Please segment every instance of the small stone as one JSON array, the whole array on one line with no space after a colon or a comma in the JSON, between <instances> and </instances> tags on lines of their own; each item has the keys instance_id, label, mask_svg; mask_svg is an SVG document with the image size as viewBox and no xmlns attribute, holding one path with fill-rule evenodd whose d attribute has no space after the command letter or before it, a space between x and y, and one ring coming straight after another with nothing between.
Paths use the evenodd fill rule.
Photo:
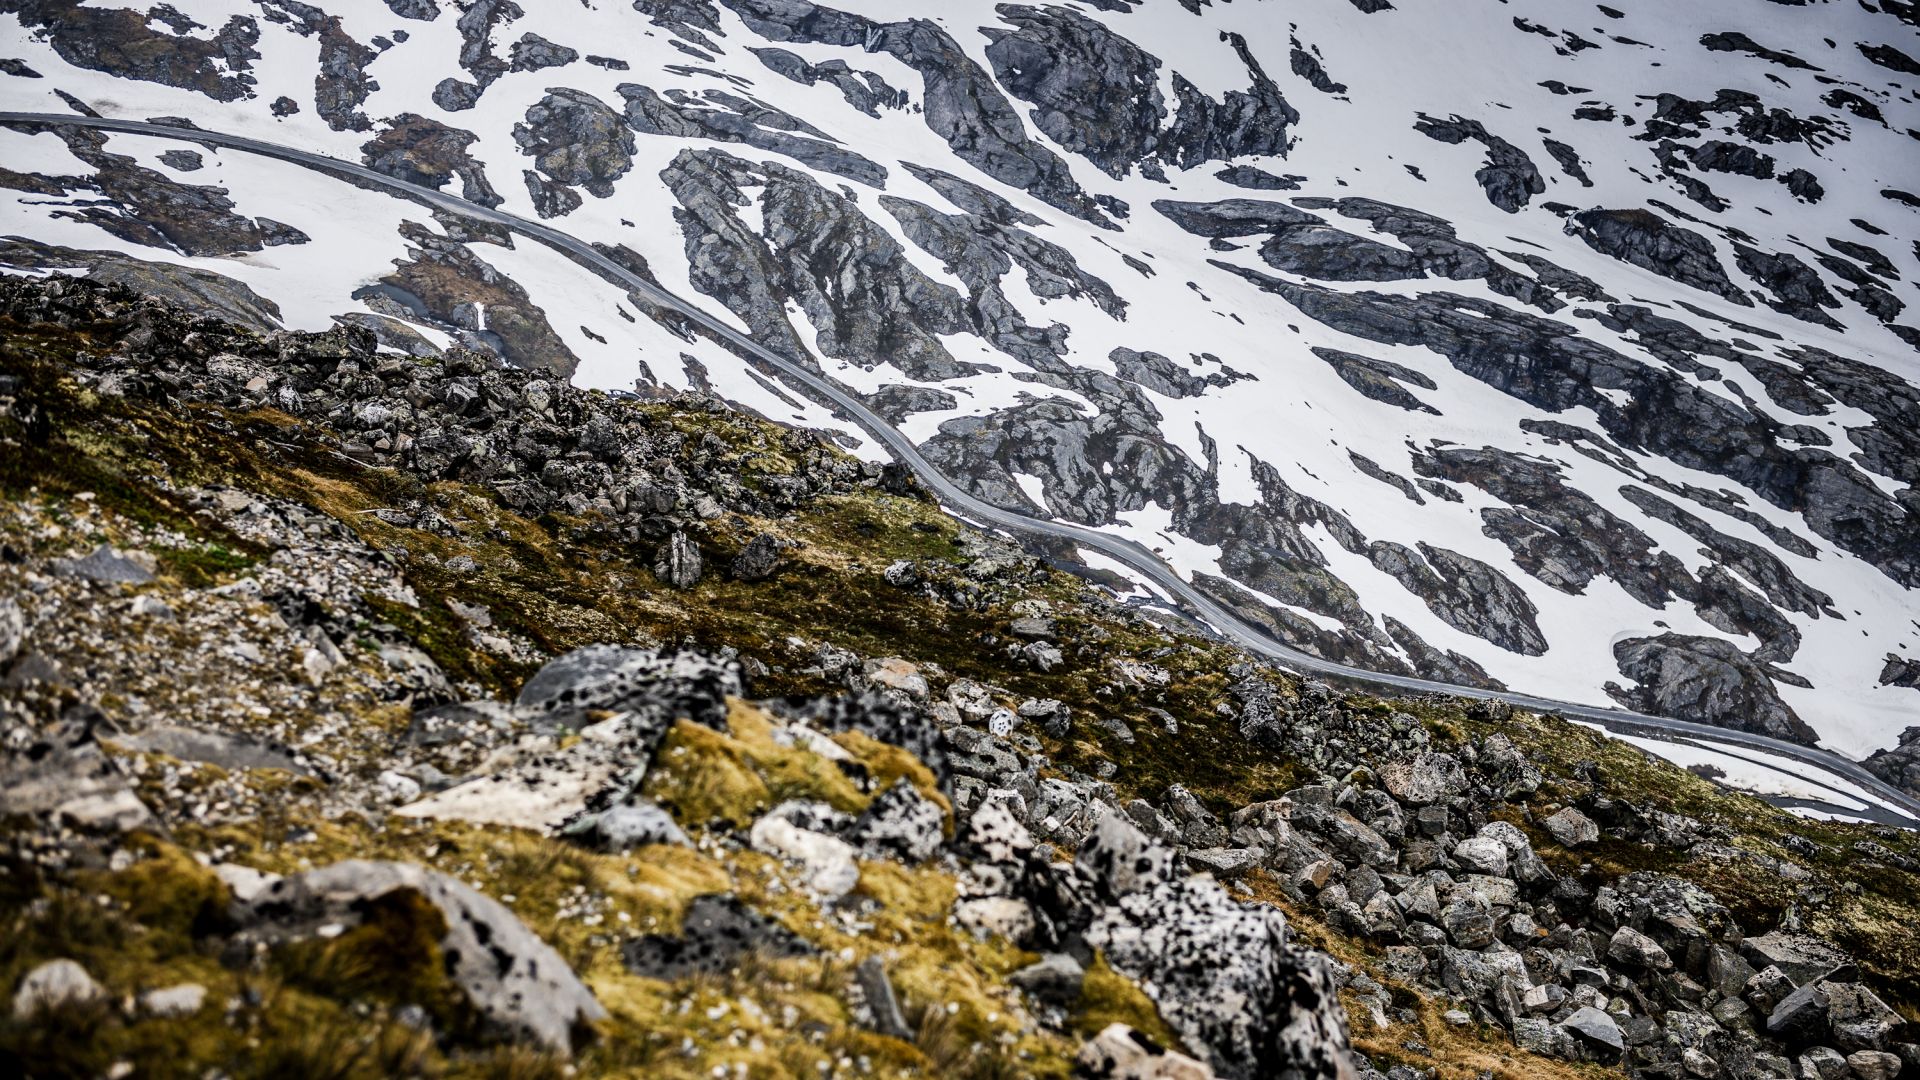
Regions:
<instances>
[{"instance_id":1,"label":"small stone","mask_svg":"<svg viewBox=\"0 0 1920 1080\"><path fill-rule=\"evenodd\" d=\"M1456 846L1452 854L1455 861L1470 872L1499 877L1507 874L1509 863L1508 853L1505 845L1491 838L1477 836L1462 841Z\"/></svg>"},{"instance_id":2,"label":"small stone","mask_svg":"<svg viewBox=\"0 0 1920 1080\"><path fill-rule=\"evenodd\" d=\"M57 1009L93 1001L101 996L103 991L80 964L69 959L57 959L37 965L22 980L13 998L13 1014L16 1020L28 1020L43 1010Z\"/></svg>"},{"instance_id":3,"label":"small stone","mask_svg":"<svg viewBox=\"0 0 1920 1080\"><path fill-rule=\"evenodd\" d=\"M75 559L53 559L51 565L52 572L59 576L77 578L103 584L146 584L153 580L153 559L143 553L125 553L103 544L89 555Z\"/></svg>"},{"instance_id":4,"label":"small stone","mask_svg":"<svg viewBox=\"0 0 1920 1080\"><path fill-rule=\"evenodd\" d=\"M1031 909L1026 902L1012 897L993 896L965 899L955 904L954 918L962 927L979 936L997 936L1012 942L1024 940L1035 929L1035 920Z\"/></svg>"},{"instance_id":5,"label":"small stone","mask_svg":"<svg viewBox=\"0 0 1920 1080\"><path fill-rule=\"evenodd\" d=\"M916 700L925 700L930 692L928 681L918 665L897 657L866 661L863 667L863 674L876 685L901 692Z\"/></svg>"},{"instance_id":6,"label":"small stone","mask_svg":"<svg viewBox=\"0 0 1920 1080\"><path fill-rule=\"evenodd\" d=\"M1581 1007L1560 1022L1560 1026L1597 1048L1608 1050L1615 1054L1623 1052L1625 1048L1625 1038L1617 1022L1608 1014L1594 1007Z\"/></svg>"},{"instance_id":7,"label":"small stone","mask_svg":"<svg viewBox=\"0 0 1920 1080\"><path fill-rule=\"evenodd\" d=\"M191 1015L199 1011L204 1003L208 990L199 983L185 983L170 987L141 994L140 1003L142 1010L152 1015L164 1017L182 1017Z\"/></svg>"},{"instance_id":8,"label":"small stone","mask_svg":"<svg viewBox=\"0 0 1920 1080\"><path fill-rule=\"evenodd\" d=\"M1665 950L1649 937L1629 927L1622 927L1615 932L1608 945L1607 954L1609 959L1628 967L1646 971L1667 971L1673 969L1673 962Z\"/></svg>"},{"instance_id":9,"label":"small stone","mask_svg":"<svg viewBox=\"0 0 1920 1080\"><path fill-rule=\"evenodd\" d=\"M1845 1062L1858 1080L1894 1080L1901 1072L1903 1063L1898 1056L1885 1051L1861 1050L1848 1055Z\"/></svg>"},{"instance_id":10,"label":"small stone","mask_svg":"<svg viewBox=\"0 0 1920 1080\"><path fill-rule=\"evenodd\" d=\"M646 799L637 799L632 803L616 806L601 813L595 818L589 836L594 846L608 852L624 852L652 844L672 844L686 846L692 844L687 835L664 809Z\"/></svg>"},{"instance_id":11,"label":"small stone","mask_svg":"<svg viewBox=\"0 0 1920 1080\"><path fill-rule=\"evenodd\" d=\"M1600 833L1597 825L1583 813L1572 807L1565 807L1544 819L1541 824L1562 847L1573 848L1598 842Z\"/></svg>"},{"instance_id":12,"label":"small stone","mask_svg":"<svg viewBox=\"0 0 1920 1080\"><path fill-rule=\"evenodd\" d=\"M172 621L176 617L173 609L158 597L147 594L142 594L134 599L129 608L130 614L137 618L148 618L160 621Z\"/></svg>"},{"instance_id":13,"label":"small stone","mask_svg":"<svg viewBox=\"0 0 1920 1080\"><path fill-rule=\"evenodd\" d=\"M1819 1046L1808 1049L1798 1060L1798 1075L1801 1080L1843 1080L1849 1075L1849 1065L1846 1058L1840 1052L1829 1047Z\"/></svg>"},{"instance_id":14,"label":"small stone","mask_svg":"<svg viewBox=\"0 0 1920 1080\"><path fill-rule=\"evenodd\" d=\"M10 598L0 598L0 666L10 661L18 651L26 635L25 619L18 605Z\"/></svg>"},{"instance_id":15,"label":"small stone","mask_svg":"<svg viewBox=\"0 0 1920 1080\"><path fill-rule=\"evenodd\" d=\"M876 956L868 956L857 966L855 974L873 1021L873 1029L880 1034L896 1039L911 1040L915 1031L908 1024L881 959Z\"/></svg>"},{"instance_id":16,"label":"small stone","mask_svg":"<svg viewBox=\"0 0 1920 1080\"><path fill-rule=\"evenodd\" d=\"M835 837L801 828L774 814L769 814L756 821L748 836L754 849L799 864L808 887L825 900L837 900L851 890L860 880L855 849L848 843Z\"/></svg>"},{"instance_id":17,"label":"small stone","mask_svg":"<svg viewBox=\"0 0 1920 1080\"><path fill-rule=\"evenodd\" d=\"M1258 848L1206 848L1187 851L1186 858L1189 869L1206 872L1223 879L1240 877L1259 866L1265 854Z\"/></svg>"},{"instance_id":18,"label":"small stone","mask_svg":"<svg viewBox=\"0 0 1920 1080\"><path fill-rule=\"evenodd\" d=\"M734 559L729 569L736 581L757 582L772 576L778 568L779 544L770 534L760 533L748 542Z\"/></svg>"},{"instance_id":19,"label":"small stone","mask_svg":"<svg viewBox=\"0 0 1920 1080\"><path fill-rule=\"evenodd\" d=\"M1143 1034L1121 1023L1113 1023L1083 1045L1077 1055L1074 1075L1092 1080L1212 1080L1215 1074L1207 1064L1174 1050L1162 1047Z\"/></svg>"},{"instance_id":20,"label":"small stone","mask_svg":"<svg viewBox=\"0 0 1920 1080\"><path fill-rule=\"evenodd\" d=\"M1036 962L1012 973L1007 980L1037 999L1065 1007L1070 1006L1078 1000L1085 975L1084 967L1071 956L1064 953L1049 953Z\"/></svg>"},{"instance_id":21,"label":"small stone","mask_svg":"<svg viewBox=\"0 0 1920 1080\"><path fill-rule=\"evenodd\" d=\"M411 778L392 770L385 770L378 775L376 785L384 797L393 802L408 802L418 798L422 792L420 784Z\"/></svg>"}]
</instances>

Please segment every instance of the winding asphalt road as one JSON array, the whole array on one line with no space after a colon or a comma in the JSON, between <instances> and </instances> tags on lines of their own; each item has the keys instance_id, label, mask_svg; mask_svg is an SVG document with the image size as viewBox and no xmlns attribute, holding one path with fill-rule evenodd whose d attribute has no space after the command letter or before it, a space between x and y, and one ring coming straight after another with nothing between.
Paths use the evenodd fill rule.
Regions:
<instances>
[{"instance_id":1,"label":"winding asphalt road","mask_svg":"<svg viewBox=\"0 0 1920 1080\"><path fill-rule=\"evenodd\" d=\"M985 503L939 472L907 437L838 385L770 349L694 304L631 272L584 241L532 220L390 177L356 163L238 135L130 120L43 113L0 112L0 125L26 129L72 126L187 141L250 152L340 176L458 215L503 226L553 248L655 304L675 311L745 356L769 365L813 398L852 420L915 472L949 509L974 520L1017 533L1063 540L1116 559L1142 576L1204 625L1249 650L1293 670L1398 691L1506 701L1518 707L1595 723L1614 733L1656 738L1686 745L1719 744L1759 751L1850 782L1897 810L1794 799L1779 801L1863 817L1908 828L1920 828L1920 802L1881 780L1855 762L1823 750L1705 724L1522 694L1506 693L1363 669L1315 657L1280 643L1182 579L1154 553L1137 542L1068 523L1035 518ZM1803 780L1847 797L1817 775L1801 775Z\"/></svg>"}]
</instances>

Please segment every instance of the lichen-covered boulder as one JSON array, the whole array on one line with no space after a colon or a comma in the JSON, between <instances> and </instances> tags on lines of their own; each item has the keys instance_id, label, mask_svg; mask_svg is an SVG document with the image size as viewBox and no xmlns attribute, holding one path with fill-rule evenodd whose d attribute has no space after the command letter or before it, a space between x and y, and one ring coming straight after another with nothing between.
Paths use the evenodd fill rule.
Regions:
<instances>
[{"instance_id":1,"label":"lichen-covered boulder","mask_svg":"<svg viewBox=\"0 0 1920 1080\"><path fill-rule=\"evenodd\" d=\"M608 1014L559 953L531 932L509 909L456 878L412 864L386 861L350 860L272 881L248 900L235 902L231 913L237 923L264 941L288 941L316 936L323 928L358 925L372 902L397 893L415 893L439 911L446 927L438 942L449 977L478 1014L507 1036L535 1041L563 1055L574 1048L576 1034Z\"/></svg>"}]
</instances>

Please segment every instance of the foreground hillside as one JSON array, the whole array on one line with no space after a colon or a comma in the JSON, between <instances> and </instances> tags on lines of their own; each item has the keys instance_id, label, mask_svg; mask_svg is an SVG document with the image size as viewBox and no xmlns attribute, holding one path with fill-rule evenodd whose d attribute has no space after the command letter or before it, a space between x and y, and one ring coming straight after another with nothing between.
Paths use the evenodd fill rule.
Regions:
<instances>
[{"instance_id":1,"label":"foreground hillside","mask_svg":"<svg viewBox=\"0 0 1920 1080\"><path fill-rule=\"evenodd\" d=\"M868 403L973 495L1008 510L1096 527L1161 550L1181 574L1297 648L1367 669L1698 720L1830 749L1914 784L1920 733L1898 750L1920 703L1920 193L1920 10L1905 0L1454 0L1115 0L1053 4L880 0L649 0L533 4L504 0L0 0L0 108L158 122L167 138L23 122L0 129L0 265L131 276L129 257L237 277L255 293L230 314L260 328L370 327L392 346L427 355L458 343L585 386L695 390L874 447L857 427L551 250L258 154L180 140L188 125L329 156L554 227L606 251Z\"/></svg>"},{"instance_id":2,"label":"foreground hillside","mask_svg":"<svg viewBox=\"0 0 1920 1080\"><path fill-rule=\"evenodd\" d=\"M1909 833L1800 819L1558 720L1448 700L1388 701L1299 680L1116 601L1106 591L945 517L905 476L702 397L612 398L454 350L430 359L377 350L368 332L259 333L109 286L58 276L0 284L0 978L11 995L0 1051L32 1076L223 1075L1067 1076L1507 1076L1888 1077L1920 1067L1920 845Z\"/></svg>"}]
</instances>

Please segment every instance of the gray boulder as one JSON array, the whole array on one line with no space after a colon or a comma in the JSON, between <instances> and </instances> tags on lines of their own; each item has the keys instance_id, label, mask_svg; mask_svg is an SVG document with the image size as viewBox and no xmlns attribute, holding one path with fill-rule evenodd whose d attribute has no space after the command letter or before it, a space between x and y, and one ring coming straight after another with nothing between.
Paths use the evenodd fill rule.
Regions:
<instances>
[{"instance_id":1,"label":"gray boulder","mask_svg":"<svg viewBox=\"0 0 1920 1080\"><path fill-rule=\"evenodd\" d=\"M1545 818L1541 825L1562 847L1575 848L1598 842L1600 833L1597 825L1577 808L1566 807Z\"/></svg>"},{"instance_id":2,"label":"gray boulder","mask_svg":"<svg viewBox=\"0 0 1920 1080\"><path fill-rule=\"evenodd\" d=\"M101 584L145 584L153 580L152 558L124 553L106 545L102 545L86 556L78 558L61 558L52 560L51 569L58 576L82 579Z\"/></svg>"},{"instance_id":3,"label":"gray boulder","mask_svg":"<svg viewBox=\"0 0 1920 1080\"><path fill-rule=\"evenodd\" d=\"M1607 1013L1589 1006L1576 1010L1560 1022L1560 1026L1577 1037L1604 1057L1620 1055L1625 1049L1625 1037L1618 1023Z\"/></svg>"},{"instance_id":4,"label":"gray boulder","mask_svg":"<svg viewBox=\"0 0 1920 1080\"><path fill-rule=\"evenodd\" d=\"M1458 759L1452 755L1435 751L1425 751L1411 758L1389 762L1380 768L1380 777L1387 790L1402 802L1418 806L1433 803L1463 793L1467 787L1467 779Z\"/></svg>"},{"instance_id":5,"label":"gray boulder","mask_svg":"<svg viewBox=\"0 0 1920 1080\"><path fill-rule=\"evenodd\" d=\"M923 796L907 779L901 778L879 796L874 799L845 833L847 839L866 852L910 862L922 862L938 851L944 840L943 829L945 815L939 806Z\"/></svg>"},{"instance_id":6,"label":"gray boulder","mask_svg":"<svg viewBox=\"0 0 1920 1080\"><path fill-rule=\"evenodd\" d=\"M730 572L736 580L751 582L760 581L772 576L778 567L779 546L777 541L769 534L756 534L732 561Z\"/></svg>"},{"instance_id":7,"label":"gray boulder","mask_svg":"<svg viewBox=\"0 0 1920 1080\"><path fill-rule=\"evenodd\" d=\"M531 1039L562 1055L572 1050L575 1032L608 1014L558 953L533 934L509 909L456 878L412 864L382 861L351 860L273 881L250 900L233 904L234 921L266 941L308 939L328 924L357 925L370 902L394 893L413 892L440 910L447 930L441 940L449 975L478 1013L509 1037Z\"/></svg>"},{"instance_id":8,"label":"gray boulder","mask_svg":"<svg viewBox=\"0 0 1920 1080\"><path fill-rule=\"evenodd\" d=\"M675 588L689 588L698 583L703 573L702 558L698 547L683 530L675 530L656 552L653 572L661 581Z\"/></svg>"},{"instance_id":9,"label":"gray boulder","mask_svg":"<svg viewBox=\"0 0 1920 1080\"><path fill-rule=\"evenodd\" d=\"M81 965L71 959L56 959L39 964L27 973L17 988L12 1001L13 1017L18 1021L30 1021L40 1012L91 1002L101 997L104 992Z\"/></svg>"},{"instance_id":10,"label":"gray boulder","mask_svg":"<svg viewBox=\"0 0 1920 1080\"><path fill-rule=\"evenodd\" d=\"M1900 1057L1886 1051L1862 1050L1848 1055L1845 1060L1848 1067L1859 1080L1893 1080L1901 1074L1903 1063Z\"/></svg>"},{"instance_id":11,"label":"gray boulder","mask_svg":"<svg viewBox=\"0 0 1920 1080\"><path fill-rule=\"evenodd\" d=\"M1509 856L1505 845L1489 837L1476 836L1459 842L1452 853L1454 860L1469 872L1498 877L1506 875L1509 867Z\"/></svg>"},{"instance_id":12,"label":"gray boulder","mask_svg":"<svg viewBox=\"0 0 1920 1080\"><path fill-rule=\"evenodd\" d=\"M1615 933L1607 946L1607 959L1631 969L1645 971L1667 971L1673 968L1673 962L1666 950L1651 938L1629 927L1621 927Z\"/></svg>"},{"instance_id":13,"label":"gray boulder","mask_svg":"<svg viewBox=\"0 0 1920 1080\"><path fill-rule=\"evenodd\" d=\"M1798 987L1851 965L1851 959L1835 946L1810 934L1794 931L1777 929L1768 933L1745 938L1740 945L1743 956L1756 968L1776 967Z\"/></svg>"}]
</instances>

